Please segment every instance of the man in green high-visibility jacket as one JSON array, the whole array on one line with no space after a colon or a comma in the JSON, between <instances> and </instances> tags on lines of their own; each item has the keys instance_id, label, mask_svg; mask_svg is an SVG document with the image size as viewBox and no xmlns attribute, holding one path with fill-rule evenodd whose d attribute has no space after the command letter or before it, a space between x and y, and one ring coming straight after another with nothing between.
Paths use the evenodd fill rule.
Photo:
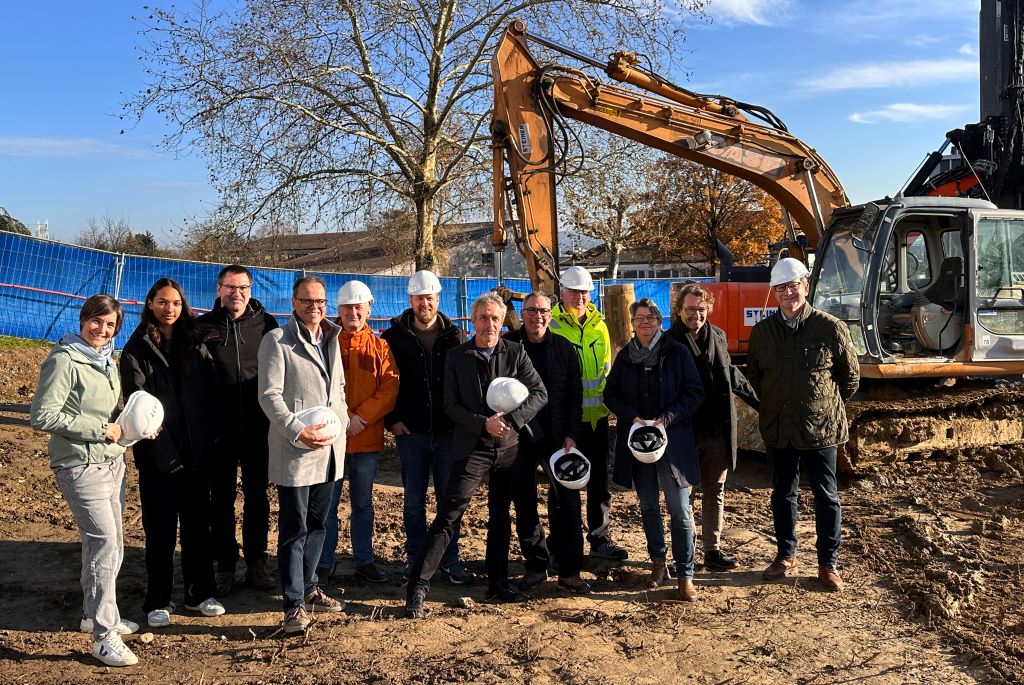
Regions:
<instances>
[{"instance_id":1,"label":"man in green high-visibility jacket","mask_svg":"<svg viewBox=\"0 0 1024 685\"><path fill-rule=\"evenodd\" d=\"M609 529L611 495L608 488L608 457L609 453L608 410L603 401L605 383L611 364L611 347L608 329L601 313L590 300L593 283L590 273L584 267L574 266L566 269L561 278L560 302L553 307L550 330L573 344L579 356L583 382L583 421L576 447L591 461L591 477L587 485L587 525L591 556L624 561L628 556L627 551L610 540Z\"/></svg>"}]
</instances>

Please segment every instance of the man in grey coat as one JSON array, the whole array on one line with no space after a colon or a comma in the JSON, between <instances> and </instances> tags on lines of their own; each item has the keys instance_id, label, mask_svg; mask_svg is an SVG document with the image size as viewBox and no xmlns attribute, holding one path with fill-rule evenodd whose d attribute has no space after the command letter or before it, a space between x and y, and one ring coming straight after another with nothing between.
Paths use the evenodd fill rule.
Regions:
<instances>
[{"instance_id":1,"label":"man in grey coat","mask_svg":"<svg viewBox=\"0 0 1024 685\"><path fill-rule=\"evenodd\" d=\"M326 287L320 278L306 277L295 281L292 299L293 315L282 328L271 331L263 337L259 351L259 403L269 419L269 479L276 484L279 498L278 570L284 597L284 630L288 633L303 632L309 624L308 611L341 612L344 604L325 594L316 584L315 568L322 551L327 516L334 484L343 474L345 439L348 417L343 391L345 382L338 338L340 328L326 319ZM324 406L336 416L337 424L328 428L328 422L306 424L296 416L300 411ZM337 437L329 436L332 427Z\"/></svg>"}]
</instances>

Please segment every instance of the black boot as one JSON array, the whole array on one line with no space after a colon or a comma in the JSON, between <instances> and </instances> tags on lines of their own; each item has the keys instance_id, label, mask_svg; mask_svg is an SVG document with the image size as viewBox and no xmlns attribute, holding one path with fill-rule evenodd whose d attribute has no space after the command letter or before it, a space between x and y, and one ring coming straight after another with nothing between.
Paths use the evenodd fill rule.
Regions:
<instances>
[{"instance_id":1,"label":"black boot","mask_svg":"<svg viewBox=\"0 0 1024 685\"><path fill-rule=\"evenodd\" d=\"M704 566L708 569L714 571L729 571L734 569L739 565L736 559L728 556L719 550L711 550L704 553Z\"/></svg>"},{"instance_id":2,"label":"black boot","mask_svg":"<svg viewBox=\"0 0 1024 685\"><path fill-rule=\"evenodd\" d=\"M427 592L427 587L410 584L404 614L406 618L415 619L421 619L425 617L424 608L424 603Z\"/></svg>"}]
</instances>

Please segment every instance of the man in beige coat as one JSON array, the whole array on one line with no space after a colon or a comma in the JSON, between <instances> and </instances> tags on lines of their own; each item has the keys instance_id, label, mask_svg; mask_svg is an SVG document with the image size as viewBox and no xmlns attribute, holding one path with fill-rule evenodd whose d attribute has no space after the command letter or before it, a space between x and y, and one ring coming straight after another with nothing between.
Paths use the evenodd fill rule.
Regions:
<instances>
[{"instance_id":1,"label":"man in beige coat","mask_svg":"<svg viewBox=\"0 0 1024 685\"><path fill-rule=\"evenodd\" d=\"M277 486L279 501L278 569L284 597L284 631L290 633L303 632L309 624L308 611L341 612L344 604L325 594L316 584L315 568L321 553L325 535L325 525L334 484L343 474L346 429L349 421L343 391L345 381L338 339L340 328L326 319L326 287L320 278L306 277L298 280L293 287L293 315L282 327L263 336L259 351L259 403L269 419L269 479ZM324 406L332 415L329 421L305 424L298 415L301 411Z\"/></svg>"}]
</instances>

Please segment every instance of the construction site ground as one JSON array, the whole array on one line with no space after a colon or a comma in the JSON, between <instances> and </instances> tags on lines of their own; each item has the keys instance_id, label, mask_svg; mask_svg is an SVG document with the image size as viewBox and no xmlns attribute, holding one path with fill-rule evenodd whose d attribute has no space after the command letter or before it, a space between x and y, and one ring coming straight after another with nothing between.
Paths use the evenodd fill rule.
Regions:
<instances>
[{"instance_id":1,"label":"construction site ground","mask_svg":"<svg viewBox=\"0 0 1024 685\"><path fill-rule=\"evenodd\" d=\"M285 637L279 629L281 593L241 588L223 599L229 613L213 620L178 611L170 628L142 631L125 639L141 660L139 666L111 670L89 656L90 637L77 632L81 603L78 531L48 467L45 436L28 428L27 414L45 348L0 350L0 683L148 683L704 683L718 685L748 683L1024 683L1024 616L1021 565L1024 554L1024 450L996 448L948 452L842 479L843 541L840 556L846 592L827 594L817 582L809 492L803 490L798 578L767 584L759 575L774 554L768 469L761 454L744 454L728 485L724 548L739 559L740 569L730 573L697 572L698 603L676 602L674 587L646 588L648 560L635 493L614 494L613 537L628 549L631 559L588 597L569 596L547 581L521 606L483 603L485 585L454 587L437 581L428 598L426 620L402 619L402 494L396 454L384 454L375 492L375 550L394 582L371 586L354 575L347 550L327 591L349 603L344 613L317 617L305 637ZM142 530L135 469L130 466L125 517L126 552L118 587L120 608L126 617L144 624L141 606L145 585ZM481 491L464 518L463 557L471 571L483 572L486 505ZM347 540L347 497L343 497L342 548ZM523 573L517 549L513 544L512 573ZM182 605L180 578L175 600Z\"/></svg>"}]
</instances>

